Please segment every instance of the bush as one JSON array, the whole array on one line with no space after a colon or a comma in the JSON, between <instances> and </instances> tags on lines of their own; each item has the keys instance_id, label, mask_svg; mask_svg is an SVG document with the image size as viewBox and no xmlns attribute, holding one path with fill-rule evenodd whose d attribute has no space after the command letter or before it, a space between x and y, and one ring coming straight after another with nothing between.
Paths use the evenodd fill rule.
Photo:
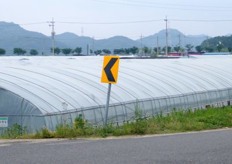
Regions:
<instances>
[{"instance_id":1,"label":"bush","mask_svg":"<svg viewBox=\"0 0 232 164\"><path fill-rule=\"evenodd\" d=\"M54 136L54 134L46 128L43 128L41 132L42 139L43 138L53 138Z\"/></svg>"},{"instance_id":2,"label":"bush","mask_svg":"<svg viewBox=\"0 0 232 164\"><path fill-rule=\"evenodd\" d=\"M86 124L85 120L83 118L82 114L79 114L78 118L77 116L74 123L74 127L77 129L84 129Z\"/></svg>"},{"instance_id":3,"label":"bush","mask_svg":"<svg viewBox=\"0 0 232 164\"><path fill-rule=\"evenodd\" d=\"M1 136L3 138L9 138L13 139L20 138L21 136L26 134L27 132L26 127L22 127L18 124L13 124L13 125L5 130Z\"/></svg>"},{"instance_id":4,"label":"bush","mask_svg":"<svg viewBox=\"0 0 232 164\"><path fill-rule=\"evenodd\" d=\"M84 120L81 114L74 120L74 126L71 126L67 124L63 124L59 125L56 127L55 136L59 138L72 138L86 136L86 135L90 136L94 134L94 129L93 127L88 125L87 121Z\"/></svg>"},{"instance_id":5,"label":"bush","mask_svg":"<svg viewBox=\"0 0 232 164\"><path fill-rule=\"evenodd\" d=\"M65 138L69 137L67 138L72 138L77 137L77 133L76 133L74 128L73 128L68 125L58 125L57 128L56 126L55 137L60 138Z\"/></svg>"}]
</instances>

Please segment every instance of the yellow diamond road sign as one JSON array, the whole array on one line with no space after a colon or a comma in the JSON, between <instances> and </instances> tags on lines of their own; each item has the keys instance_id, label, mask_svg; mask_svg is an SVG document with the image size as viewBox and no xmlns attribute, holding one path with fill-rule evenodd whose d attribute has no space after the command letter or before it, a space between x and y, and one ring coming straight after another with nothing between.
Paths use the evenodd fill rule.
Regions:
<instances>
[{"instance_id":1,"label":"yellow diamond road sign","mask_svg":"<svg viewBox=\"0 0 232 164\"><path fill-rule=\"evenodd\" d=\"M118 76L119 60L120 59L119 56L104 56L103 66L102 73L101 82L104 83L109 83L116 84L117 82Z\"/></svg>"}]
</instances>

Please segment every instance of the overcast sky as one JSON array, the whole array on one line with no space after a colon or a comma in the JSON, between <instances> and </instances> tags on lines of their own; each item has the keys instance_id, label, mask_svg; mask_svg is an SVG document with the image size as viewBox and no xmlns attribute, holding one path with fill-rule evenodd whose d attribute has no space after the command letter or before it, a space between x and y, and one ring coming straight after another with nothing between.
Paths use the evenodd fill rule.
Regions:
<instances>
[{"instance_id":1,"label":"overcast sky","mask_svg":"<svg viewBox=\"0 0 232 164\"><path fill-rule=\"evenodd\" d=\"M96 39L108 38L117 35L122 35L134 39L139 39L141 35L146 36L156 33L165 28L165 17L167 16L169 28L177 29L187 35L192 35L205 34L210 36L214 36L232 34L232 0L149 0L0 0L0 4L1 8L0 13L0 21L13 22L20 25L27 30L36 31L50 36L51 28L47 22L52 20L53 17L55 21L55 31L57 35L64 32L72 32L78 35L90 36Z\"/></svg>"}]
</instances>

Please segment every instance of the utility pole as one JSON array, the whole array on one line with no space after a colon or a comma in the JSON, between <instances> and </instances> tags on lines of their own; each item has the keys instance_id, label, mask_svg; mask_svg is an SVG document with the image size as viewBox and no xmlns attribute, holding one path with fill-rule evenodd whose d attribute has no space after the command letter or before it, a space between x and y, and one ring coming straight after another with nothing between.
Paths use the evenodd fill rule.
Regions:
<instances>
[{"instance_id":1,"label":"utility pole","mask_svg":"<svg viewBox=\"0 0 232 164\"><path fill-rule=\"evenodd\" d=\"M143 45L142 40L143 38L142 33L140 38L141 46L141 56L143 56Z\"/></svg>"},{"instance_id":2,"label":"utility pole","mask_svg":"<svg viewBox=\"0 0 232 164\"><path fill-rule=\"evenodd\" d=\"M87 44L87 55L89 55L89 44Z\"/></svg>"},{"instance_id":3,"label":"utility pole","mask_svg":"<svg viewBox=\"0 0 232 164\"><path fill-rule=\"evenodd\" d=\"M84 29L85 28L81 27L81 35L83 38L84 34Z\"/></svg>"},{"instance_id":4,"label":"utility pole","mask_svg":"<svg viewBox=\"0 0 232 164\"><path fill-rule=\"evenodd\" d=\"M179 34L178 37L179 40L178 45L181 46L181 34Z\"/></svg>"},{"instance_id":5,"label":"utility pole","mask_svg":"<svg viewBox=\"0 0 232 164\"><path fill-rule=\"evenodd\" d=\"M159 37L157 35L157 57L159 54Z\"/></svg>"},{"instance_id":6,"label":"utility pole","mask_svg":"<svg viewBox=\"0 0 232 164\"><path fill-rule=\"evenodd\" d=\"M55 56L55 29L54 31L55 22L53 18L51 19L53 20L48 22L50 27L52 27L51 37L52 39L52 55Z\"/></svg>"},{"instance_id":7,"label":"utility pole","mask_svg":"<svg viewBox=\"0 0 232 164\"><path fill-rule=\"evenodd\" d=\"M95 40L93 36L92 38L92 47L93 51L92 49L93 53L94 55L95 47Z\"/></svg>"},{"instance_id":8,"label":"utility pole","mask_svg":"<svg viewBox=\"0 0 232 164\"><path fill-rule=\"evenodd\" d=\"M165 55L168 56L168 24L167 26L168 22L167 15L166 18L164 20L166 23L166 44Z\"/></svg>"},{"instance_id":9,"label":"utility pole","mask_svg":"<svg viewBox=\"0 0 232 164\"><path fill-rule=\"evenodd\" d=\"M179 34L178 37L179 41L178 46L179 44L179 48L178 53L180 53L181 49L181 34Z\"/></svg>"}]
</instances>

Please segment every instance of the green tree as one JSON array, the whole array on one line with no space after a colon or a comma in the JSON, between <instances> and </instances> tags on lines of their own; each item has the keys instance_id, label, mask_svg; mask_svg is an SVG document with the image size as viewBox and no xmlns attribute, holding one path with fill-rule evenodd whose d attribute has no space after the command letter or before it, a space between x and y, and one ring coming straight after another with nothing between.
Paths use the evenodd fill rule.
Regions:
<instances>
[{"instance_id":1,"label":"green tree","mask_svg":"<svg viewBox=\"0 0 232 164\"><path fill-rule=\"evenodd\" d=\"M58 55L59 53L60 55L61 49L57 47L54 49L54 53Z\"/></svg>"},{"instance_id":2,"label":"green tree","mask_svg":"<svg viewBox=\"0 0 232 164\"><path fill-rule=\"evenodd\" d=\"M218 52L222 52L221 51L224 47L224 46L220 40L217 45L216 46L216 47L218 51Z\"/></svg>"},{"instance_id":3,"label":"green tree","mask_svg":"<svg viewBox=\"0 0 232 164\"><path fill-rule=\"evenodd\" d=\"M130 54L131 52L130 48L125 48L124 50L125 54Z\"/></svg>"},{"instance_id":4,"label":"green tree","mask_svg":"<svg viewBox=\"0 0 232 164\"><path fill-rule=\"evenodd\" d=\"M102 53L102 50L98 50L94 51L94 54L99 55Z\"/></svg>"},{"instance_id":5,"label":"green tree","mask_svg":"<svg viewBox=\"0 0 232 164\"><path fill-rule=\"evenodd\" d=\"M119 49L114 49L113 52L115 54L124 54L125 53L125 49L121 49L123 48Z\"/></svg>"},{"instance_id":6,"label":"green tree","mask_svg":"<svg viewBox=\"0 0 232 164\"><path fill-rule=\"evenodd\" d=\"M134 46L135 47L130 48L130 52L133 54L137 54L139 52L139 48Z\"/></svg>"},{"instance_id":7,"label":"green tree","mask_svg":"<svg viewBox=\"0 0 232 164\"><path fill-rule=\"evenodd\" d=\"M65 48L61 50L63 54L67 55L71 53L72 51L72 49L70 48Z\"/></svg>"},{"instance_id":8,"label":"green tree","mask_svg":"<svg viewBox=\"0 0 232 164\"><path fill-rule=\"evenodd\" d=\"M76 47L73 51L73 53L75 53L79 55L81 54L82 50L82 48L80 47Z\"/></svg>"},{"instance_id":9,"label":"green tree","mask_svg":"<svg viewBox=\"0 0 232 164\"><path fill-rule=\"evenodd\" d=\"M145 54L146 55L150 53L151 53L151 49L145 46L144 48L143 46L143 51Z\"/></svg>"},{"instance_id":10,"label":"green tree","mask_svg":"<svg viewBox=\"0 0 232 164\"><path fill-rule=\"evenodd\" d=\"M5 49L0 48L0 55L4 55L6 53Z\"/></svg>"},{"instance_id":11,"label":"green tree","mask_svg":"<svg viewBox=\"0 0 232 164\"><path fill-rule=\"evenodd\" d=\"M90 53L93 54L93 50L91 49L90 48Z\"/></svg>"},{"instance_id":12,"label":"green tree","mask_svg":"<svg viewBox=\"0 0 232 164\"><path fill-rule=\"evenodd\" d=\"M174 49L175 52L180 52L181 48L180 46L175 46Z\"/></svg>"},{"instance_id":13,"label":"green tree","mask_svg":"<svg viewBox=\"0 0 232 164\"><path fill-rule=\"evenodd\" d=\"M102 52L106 54L111 54L111 51L107 49L103 49Z\"/></svg>"},{"instance_id":14,"label":"green tree","mask_svg":"<svg viewBox=\"0 0 232 164\"><path fill-rule=\"evenodd\" d=\"M215 50L211 47L204 47L204 50L207 52L213 52Z\"/></svg>"},{"instance_id":15,"label":"green tree","mask_svg":"<svg viewBox=\"0 0 232 164\"><path fill-rule=\"evenodd\" d=\"M231 54L232 50L232 47L228 47L228 50Z\"/></svg>"},{"instance_id":16,"label":"green tree","mask_svg":"<svg viewBox=\"0 0 232 164\"><path fill-rule=\"evenodd\" d=\"M13 51L14 54L20 55L24 55L27 51L23 49L19 48L14 48Z\"/></svg>"},{"instance_id":17,"label":"green tree","mask_svg":"<svg viewBox=\"0 0 232 164\"><path fill-rule=\"evenodd\" d=\"M30 55L38 55L38 51L34 49L31 49L30 51Z\"/></svg>"},{"instance_id":18,"label":"green tree","mask_svg":"<svg viewBox=\"0 0 232 164\"><path fill-rule=\"evenodd\" d=\"M167 49L167 50L169 54L172 50L172 47L168 46ZM163 47L162 51L165 52L166 52L166 47Z\"/></svg>"},{"instance_id":19,"label":"green tree","mask_svg":"<svg viewBox=\"0 0 232 164\"><path fill-rule=\"evenodd\" d=\"M58 55L59 53L60 55L61 49L57 47L55 48L54 49L54 53ZM53 52L53 48L51 48L51 54Z\"/></svg>"},{"instance_id":20,"label":"green tree","mask_svg":"<svg viewBox=\"0 0 232 164\"><path fill-rule=\"evenodd\" d=\"M195 48L198 53L201 53L203 51L203 47L200 45L196 46Z\"/></svg>"},{"instance_id":21,"label":"green tree","mask_svg":"<svg viewBox=\"0 0 232 164\"><path fill-rule=\"evenodd\" d=\"M157 55L161 53L161 47L155 47L154 50L156 54Z\"/></svg>"},{"instance_id":22,"label":"green tree","mask_svg":"<svg viewBox=\"0 0 232 164\"><path fill-rule=\"evenodd\" d=\"M185 46L187 50L187 52L190 52L194 46L190 44L188 44Z\"/></svg>"}]
</instances>

